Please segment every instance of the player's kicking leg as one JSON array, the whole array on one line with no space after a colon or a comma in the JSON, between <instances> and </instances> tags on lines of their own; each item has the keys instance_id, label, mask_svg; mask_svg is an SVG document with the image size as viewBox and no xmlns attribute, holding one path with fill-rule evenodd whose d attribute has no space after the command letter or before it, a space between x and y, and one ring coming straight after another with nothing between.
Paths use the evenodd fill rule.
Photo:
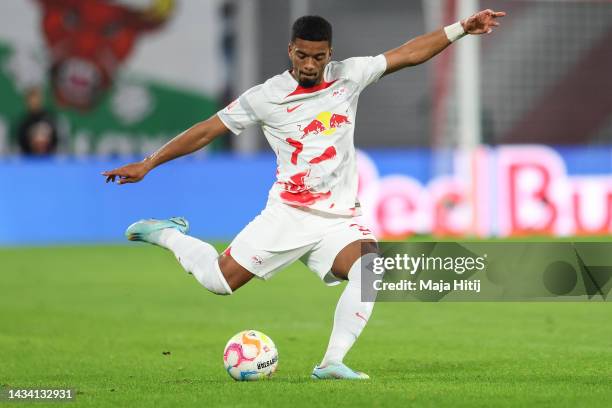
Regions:
<instances>
[{"instance_id":1,"label":"player's kicking leg","mask_svg":"<svg viewBox=\"0 0 612 408\"><path fill-rule=\"evenodd\" d=\"M312 378L319 379L369 379L369 375L351 369L342 362L344 358L364 328L373 310L374 302L362 302L361 275L362 264L367 266L373 259L378 256L376 242L371 240L359 240L348 245L336 256L332 268L332 274L341 279L348 279L348 282L338 302L334 316L333 328L327 351L321 363L313 369ZM366 250L361 249L364 243Z\"/></svg>"},{"instance_id":2,"label":"player's kicking leg","mask_svg":"<svg viewBox=\"0 0 612 408\"><path fill-rule=\"evenodd\" d=\"M129 226L125 234L129 240L146 242L163 247L172 251L183 268L197 279L199 283L213 293L221 295L229 295L250 280L254 275L241 266L230 256L220 256L212 245L186 234L189 228L187 220L181 217L174 217L167 220L148 219L139 221Z\"/></svg>"}]
</instances>

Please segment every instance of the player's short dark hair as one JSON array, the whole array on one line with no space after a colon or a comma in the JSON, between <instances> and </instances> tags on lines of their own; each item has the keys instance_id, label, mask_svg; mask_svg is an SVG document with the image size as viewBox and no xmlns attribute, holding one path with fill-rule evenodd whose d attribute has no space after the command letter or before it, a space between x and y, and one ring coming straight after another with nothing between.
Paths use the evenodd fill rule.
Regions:
<instances>
[{"instance_id":1,"label":"player's short dark hair","mask_svg":"<svg viewBox=\"0 0 612 408\"><path fill-rule=\"evenodd\" d=\"M322 17L313 15L307 15L299 18L293 23L291 35L291 41L294 42L296 38L311 41L327 41L331 47L332 42L332 26L327 20Z\"/></svg>"}]
</instances>

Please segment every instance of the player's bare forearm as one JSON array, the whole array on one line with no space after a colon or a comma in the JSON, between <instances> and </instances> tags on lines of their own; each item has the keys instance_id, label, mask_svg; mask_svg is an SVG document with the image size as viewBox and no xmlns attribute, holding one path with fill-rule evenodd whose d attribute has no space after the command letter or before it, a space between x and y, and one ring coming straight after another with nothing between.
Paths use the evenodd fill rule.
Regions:
<instances>
[{"instance_id":1,"label":"player's bare forearm","mask_svg":"<svg viewBox=\"0 0 612 408\"><path fill-rule=\"evenodd\" d=\"M418 65L425 62L433 57L450 45L451 43L448 39L443 29L419 36L409 41L401 46L384 53L387 61L387 67L385 74L391 73L406 67Z\"/></svg>"},{"instance_id":2,"label":"player's bare forearm","mask_svg":"<svg viewBox=\"0 0 612 408\"><path fill-rule=\"evenodd\" d=\"M155 152L140 162L132 163L113 170L103 172L102 175L106 177L106 182L114 182L117 178L119 184L132 183L137 182L143 179L149 171L158 166L173 159L192 153L202 148L207 145L218 136L227 132L228 130L218 117L219 116L215 115L207 120L196 124L180 134L171 140Z\"/></svg>"},{"instance_id":3,"label":"player's bare forearm","mask_svg":"<svg viewBox=\"0 0 612 408\"><path fill-rule=\"evenodd\" d=\"M457 27L460 32L458 36L453 38L452 34L447 35L446 29L440 29L417 37L409 41L401 46L384 53L387 61L387 67L385 75L396 71L406 67L418 65L427 61L442 51L451 44L450 38L455 40L466 34L490 34L494 28L499 26L497 19L506 15L506 12L498 12L488 9L479 12L457 23ZM446 28L452 28L455 26L450 26Z\"/></svg>"},{"instance_id":4,"label":"player's bare forearm","mask_svg":"<svg viewBox=\"0 0 612 408\"><path fill-rule=\"evenodd\" d=\"M168 142L154 153L144 159L143 162L151 169L174 159L194 152L208 145L216 136L211 130L212 117L206 121L200 122L194 125L177 136Z\"/></svg>"}]
</instances>

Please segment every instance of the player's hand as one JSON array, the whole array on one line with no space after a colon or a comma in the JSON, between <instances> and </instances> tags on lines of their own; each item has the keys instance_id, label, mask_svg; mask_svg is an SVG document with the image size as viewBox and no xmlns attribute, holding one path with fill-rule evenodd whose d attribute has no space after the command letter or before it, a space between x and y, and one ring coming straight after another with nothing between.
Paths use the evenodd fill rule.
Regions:
<instances>
[{"instance_id":1,"label":"player's hand","mask_svg":"<svg viewBox=\"0 0 612 408\"><path fill-rule=\"evenodd\" d=\"M102 172L101 174L106 177L106 183L110 182L114 182L117 180L117 184L135 183L143 179L150 170L150 167L144 162L136 162L118 168L113 170Z\"/></svg>"},{"instance_id":2,"label":"player's hand","mask_svg":"<svg viewBox=\"0 0 612 408\"><path fill-rule=\"evenodd\" d=\"M492 32L494 28L500 25L497 19L506 15L504 11L496 12L490 9L488 9L479 12L466 19L462 20L461 23L466 33L471 34L488 34Z\"/></svg>"}]
</instances>

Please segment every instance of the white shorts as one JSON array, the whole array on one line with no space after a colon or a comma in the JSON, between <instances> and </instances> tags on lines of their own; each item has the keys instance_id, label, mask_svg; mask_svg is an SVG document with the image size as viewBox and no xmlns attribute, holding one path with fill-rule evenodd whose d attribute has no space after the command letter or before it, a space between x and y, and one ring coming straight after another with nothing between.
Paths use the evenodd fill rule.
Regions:
<instances>
[{"instance_id":1,"label":"white shorts","mask_svg":"<svg viewBox=\"0 0 612 408\"><path fill-rule=\"evenodd\" d=\"M354 217L328 214L306 208L293 207L280 202L270 201L264 210L237 235L225 252L233 257L239 264L259 278L267 280L281 270L299 259L321 278L328 286L341 282L331 272L332 265L338 253L350 243L360 240L377 240L370 230L359 224Z\"/></svg>"}]
</instances>

